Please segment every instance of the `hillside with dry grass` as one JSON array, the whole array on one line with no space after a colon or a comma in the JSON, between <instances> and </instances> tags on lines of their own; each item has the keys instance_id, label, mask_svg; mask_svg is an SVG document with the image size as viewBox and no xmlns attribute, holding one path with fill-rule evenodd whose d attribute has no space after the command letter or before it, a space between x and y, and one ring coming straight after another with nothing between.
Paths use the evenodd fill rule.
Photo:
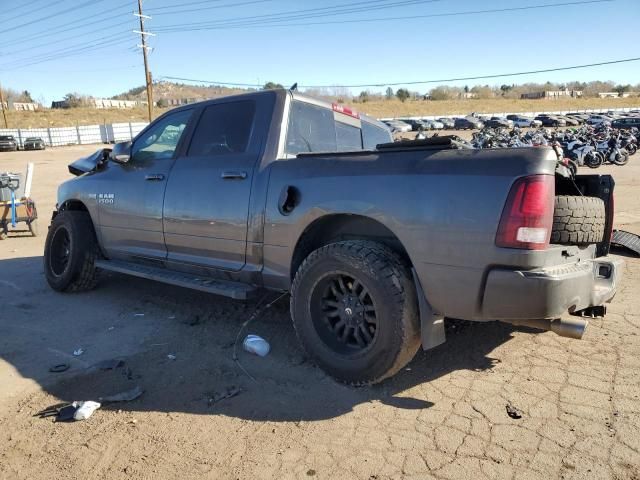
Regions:
<instances>
[{"instance_id":1,"label":"hillside with dry grass","mask_svg":"<svg viewBox=\"0 0 640 480\"><path fill-rule=\"evenodd\" d=\"M525 112L567 110L600 109L606 110L611 108L626 107L640 108L640 98L607 99L591 98L556 100L524 100L499 98L488 99L427 101L421 100L409 100L402 102L396 99L386 100L373 100L362 103L354 101L345 102L354 106L356 110L377 118L440 115L463 115L473 112L485 113L500 112ZM7 118L10 128L29 128L56 127L110 123L147 121L147 110L143 107L132 109L96 109L92 108L44 109L36 112L7 110ZM154 117L166 112L168 108L154 108ZM240 92L228 89L224 92L218 92L217 97ZM186 90L180 93L188 95L195 92ZM215 92L211 91L211 98L215 98ZM183 97L187 98L209 98L207 97Z\"/></svg>"}]
</instances>

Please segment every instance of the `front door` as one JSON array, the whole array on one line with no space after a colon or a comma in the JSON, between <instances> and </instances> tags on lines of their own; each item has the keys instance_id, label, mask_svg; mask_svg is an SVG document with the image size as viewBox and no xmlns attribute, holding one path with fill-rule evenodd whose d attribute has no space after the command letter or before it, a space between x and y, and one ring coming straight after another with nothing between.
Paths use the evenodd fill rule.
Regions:
<instances>
[{"instance_id":1,"label":"front door","mask_svg":"<svg viewBox=\"0 0 640 480\"><path fill-rule=\"evenodd\" d=\"M223 101L205 106L193 131L189 147L176 160L168 181L164 205L164 229L169 261L237 272L244 266L246 257L247 230L251 189L255 166L260 156L265 130L270 120L264 97L255 99Z\"/></svg>"},{"instance_id":2,"label":"front door","mask_svg":"<svg viewBox=\"0 0 640 480\"><path fill-rule=\"evenodd\" d=\"M110 258L130 259L138 257L156 259L165 259L167 253L164 240L162 221L162 209L166 185L177 148L193 109L187 109L168 114L158 119L139 135L132 144L130 160L124 164L108 162L106 170L95 176L96 189L95 194L99 212L99 226L103 245Z\"/></svg>"}]
</instances>

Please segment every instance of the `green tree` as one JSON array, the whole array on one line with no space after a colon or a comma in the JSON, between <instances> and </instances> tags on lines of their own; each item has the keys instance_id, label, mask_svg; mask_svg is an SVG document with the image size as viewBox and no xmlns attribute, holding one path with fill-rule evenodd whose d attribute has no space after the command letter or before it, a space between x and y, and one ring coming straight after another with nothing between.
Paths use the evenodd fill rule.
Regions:
<instances>
[{"instance_id":1,"label":"green tree","mask_svg":"<svg viewBox=\"0 0 640 480\"><path fill-rule=\"evenodd\" d=\"M430 91L431 99L436 101L443 100L449 100L453 98L452 93L448 87L444 86L441 86L434 88Z\"/></svg>"},{"instance_id":2,"label":"green tree","mask_svg":"<svg viewBox=\"0 0 640 480\"><path fill-rule=\"evenodd\" d=\"M165 108L168 106L168 102L167 99L163 98L159 98L156 103L157 107L161 108Z\"/></svg>"},{"instance_id":3,"label":"green tree","mask_svg":"<svg viewBox=\"0 0 640 480\"><path fill-rule=\"evenodd\" d=\"M369 99L369 93L366 91L361 91L359 95L359 101L363 103L366 103Z\"/></svg>"},{"instance_id":4,"label":"green tree","mask_svg":"<svg viewBox=\"0 0 640 480\"><path fill-rule=\"evenodd\" d=\"M387 87L385 95L387 100L389 100L393 98L394 96L394 92L392 88L391 87Z\"/></svg>"},{"instance_id":5,"label":"green tree","mask_svg":"<svg viewBox=\"0 0 640 480\"><path fill-rule=\"evenodd\" d=\"M68 104L70 108L75 108L80 107L84 104L86 103L86 98L79 94L75 92L72 92L65 95L64 99Z\"/></svg>"},{"instance_id":6,"label":"green tree","mask_svg":"<svg viewBox=\"0 0 640 480\"><path fill-rule=\"evenodd\" d=\"M616 85L613 89L613 91L617 92L620 95L631 90L631 85L627 84L628 85L624 85L618 84L620 85Z\"/></svg>"},{"instance_id":7,"label":"green tree","mask_svg":"<svg viewBox=\"0 0 640 480\"><path fill-rule=\"evenodd\" d=\"M269 81L263 86L263 90L280 89L285 88L280 84Z\"/></svg>"},{"instance_id":8,"label":"green tree","mask_svg":"<svg viewBox=\"0 0 640 480\"><path fill-rule=\"evenodd\" d=\"M407 89L401 88L396 91L396 96L401 102L405 102L409 97L410 99L410 93Z\"/></svg>"},{"instance_id":9,"label":"green tree","mask_svg":"<svg viewBox=\"0 0 640 480\"><path fill-rule=\"evenodd\" d=\"M29 91L27 90L26 90L22 92L21 96L21 100L24 102L33 103L34 101Z\"/></svg>"}]
</instances>

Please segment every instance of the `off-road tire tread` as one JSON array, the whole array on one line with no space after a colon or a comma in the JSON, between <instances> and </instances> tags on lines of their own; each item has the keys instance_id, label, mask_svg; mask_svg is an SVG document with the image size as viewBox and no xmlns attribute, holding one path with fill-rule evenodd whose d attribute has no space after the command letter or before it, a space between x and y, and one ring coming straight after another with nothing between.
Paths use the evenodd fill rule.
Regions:
<instances>
[{"instance_id":1,"label":"off-road tire tread","mask_svg":"<svg viewBox=\"0 0 640 480\"><path fill-rule=\"evenodd\" d=\"M567 196L561 195L555 197L555 204L551 237L551 244L579 245L599 243L604 239L606 215L604 202L600 198L583 196Z\"/></svg>"},{"instance_id":2,"label":"off-road tire tread","mask_svg":"<svg viewBox=\"0 0 640 480\"><path fill-rule=\"evenodd\" d=\"M81 266L76 274L67 287L61 290L70 293L89 291L96 287L98 280L98 272L96 268L95 263L99 255L99 250L93 225L90 215L86 212L80 211L64 211L58 214L52 223L52 227L57 221L64 221L63 218L68 218L79 238L84 239L80 246L83 251L83 257Z\"/></svg>"},{"instance_id":3,"label":"off-road tire tread","mask_svg":"<svg viewBox=\"0 0 640 480\"><path fill-rule=\"evenodd\" d=\"M299 286L308 269L319 259L326 257L340 257L347 263L358 262L367 269L372 276L387 284L385 289L388 293L385 303L393 306L399 321L394 322L395 334L398 344L395 352L388 352L395 357L383 372L373 372L358 381L348 381L338 378L340 382L355 386L360 386L374 384L394 375L413 358L420 345L419 313L415 288L410 270L405 261L390 248L382 244L367 240L349 240L329 244L315 250L303 261L295 275L291 291L291 313L295 330L300 343L309 357L313 358L312 350L307 343L310 340L301 335L296 323L301 320L295 318L294 304Z\"/></svg>"}]
</instances>

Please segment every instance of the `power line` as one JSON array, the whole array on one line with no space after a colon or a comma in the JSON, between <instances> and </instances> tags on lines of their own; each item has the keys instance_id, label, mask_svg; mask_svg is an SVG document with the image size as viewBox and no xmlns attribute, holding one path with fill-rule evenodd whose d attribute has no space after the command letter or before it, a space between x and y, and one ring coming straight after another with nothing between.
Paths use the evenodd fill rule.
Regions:
<instances>
[{"instance_id":1,"label":"power line","mask_svg":"<svg viewBox=\"0 0 640 480\"><path fill-rule=\"evenodd\" d=\"M607 65L633 62L640 61L640 57L606 61L595 63L542 69L527 71L462 77L414 81L392 82L369 84L339 85L299 85L299 88L354 88L377 87L429 84L440 83L446 83L458 81L478 80L517 76L570 70L588 68ZM168 80L183 81L207 84L251 87L262 87L262 85L254 84L202 80L168 76L159 77Z\"/></svg>"},{"instance_id":2,"label":"power line","mask_svg":"<svg viewBox=\"0 0 640 480\"><path fill-rule=\"evenodd\" d=\"M43 38L51 39L50 35L59 32L66 32L74 30L83 29L89 26L101 24L114 18L102 18L98 20L87 23L85 18L74 20L65 24L59 25L53 28L42 30L36 35L31 34L9 40L2 43L3 47L26 43ZM113 15L114 11L125 6L131 6L131 0L127 0L126 2L113 6L107 10L96 12L94 16L106 15L108 14ZM122 20L118 18L117 23L118 25L122 24ZM116 25L116 23L111 22L107 25Z\"/></svg>"},{"instance_id":3,"label":"power line","mask_svg":"<svg viewBox=\"0 0 640 480\"><path fill-rule=\"evenodd\" d=\"M47 46L51 45L52 41L51 39L47 42L38 44L27 47L21 49L13 50L9 53L5 54L0 54L0 59L1 57L12 56L24 52L30 51L43 46ZM120 35L124 33L130 33L130 30L125 30L112 33L107 37L92 38L88 38L83 36L84 42L81 44L85 44L89 41L95 41L100 40L104 38L112 38L117 35ZM78 40L78 34L73 34L72 36L60 38L55 40L55 44L59 44L67 40ZM119 20L118 25L120 25L123 23ZM102 32L96 32L99 33L104 33Z\"/></svg>"},{"instance_id":4,"label":"power line","mask_svg":"<svg viewBox=\"0 0 640 480\"><path fill-rule=\"evenodd\" d=\"M203 7L194 9L180 10L165 12L154 13L154 16L163 15L185 13L189 13L201 11L206 10L216 9L228 7L236 7L260 3L272 2L274 0L253 0L244 2L212 6L208 7Z\"/></svg>"},{"instance_id":5,"label":"power line","mask_svg":"<svg viewBox=\"0 0 640 480\"><path fill-rule=\"evenodd\" d=\"M21 10L26 7L32 6L34 4L40 2L44 0L34 0L34 1L23 4L7 12L8 11L3 11L3 16L9 13ZM24 16L26 14L22 13L13 17L5 18L3 18L3 23L8 23L18 18L20 18ZM50 6L52 5L47 5Z\"/></svg>"},{"instance_id":6,"label":"power line","mask_svg":"<svg viewBox=\"0 0 640 480\"><path fill-rule=\"evenodd\" d=\"M116 34L112 34L94 39L92 42L83 41L83 42L47 51L33 56L11 61L8 63L1 65L2 68L7 68L12 66L39 60L50 57L54 58L58 55L64 55L64 54L77 49L81 49L89 45L97 45L110 43L121 38L131 35L129 30L124 31L121 31Z\"/></svg>"},{"instance_id":7,"label":"power line","mask_svg":"<svg viewBox=\"0 0 640 480\"><path fill-rule=\"evenodd\" d=\"M127 32L127 38L119 39L113 39L109 41L101 42L71 49L70 50L33 59L29 59L25 62L12 64L7 66L3 65L0 68L5 69L11 68L13 70L57 60L68 57L74 56L81 53L100 50L109 47L119 45L126 42L130 42L130 32Z\"/></svg>"},{"instance_id":8,"label":"power line","mask_svg":"<svg viewBox=\"0 0 640 480\"><path fill-rule=\"evenodd\" d=\"M209 4L221 1L224 1L222 0L201 0L201 1L182 3L179 6L180 7L190 6L194 5ZM158 10L171 9L177 8L178 6L174 5L170 5L166 6L163 6L155 7L149 10L150 14L151 13L158 11Z\"/></svg>"},{"instance_id":9,"label":"power line","mask_svg":"<svg viewBox=\"0 0 640 480\"><path fill-rule=\"evenodd\" d=\"M175 32L206 30L229 29L251 27L285 27L353 23L380 22L445 17L494 13L501 13L539 9L614 2L615 0L583 0L551 4L545 4L520 7L511 7L505 8L441 13L418 15L363 19L331 20L319 22L295 23L277 23L291 20L296 18L290 17L248 20L255 17L244 17L247 21L241 21L242 17L238 19L229 19L215 23L205 22L168 26L157 30L168 33ZM299 15L297 19L303 19L332 15L336 13L325 13L305 16ZM370 11L376 9L385 8L381 6L377 8L367 8L359 10ZM353 13L351 12L335 12L339 13ZM417 1L414 3L422 3Z\"/></svg>"},{"instance_id":10,"label":"power line","mask_svg":"<svg viewBox=\"0 0 640 480\"><path fill-rule=\"evenodd\" d=\"M189 27L189 30L199 30L208 28L190 28L193 27L215 27L222 26L252 24L261 24L269 22L293 20L362 12L417 4L441 2L443 0L413 0L397 1L389 3L392 0L371 0L350 3L336 6L322 7L267 14L249 16L228 18L212 22L200 22L172 25L157 30L167 31Z\"/></svg>"},{"instance_id":11,"label":"power line","mask_svg":"<svg viewBox=\"0 0 640 480\"><path fill-rule=\"evenodd\" d=\"M73 7L63 10L56 12L58 13L51 14L47 16L34 19L22 24L15 25L11 27L4 30L0 31L0 33L4 33L22 28L44 20L49 20L53 17L59 16L69 12L74 11L86 6L94 4L105 0L89 0Z\"/></svg>"}]
</instances>

